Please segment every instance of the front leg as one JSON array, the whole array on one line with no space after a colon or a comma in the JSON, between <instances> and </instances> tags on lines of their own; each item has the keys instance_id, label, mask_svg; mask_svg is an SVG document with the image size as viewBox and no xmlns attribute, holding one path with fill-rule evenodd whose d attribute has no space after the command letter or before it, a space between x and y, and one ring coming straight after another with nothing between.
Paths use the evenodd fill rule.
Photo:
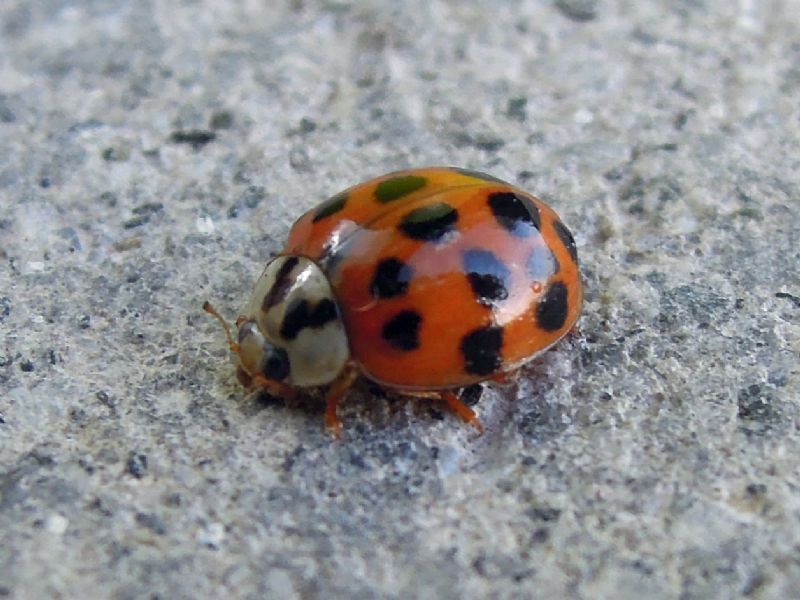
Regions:
<instances>
[{"instance_id":1,"label":"front leg","mask_svg":"<svg viewBox=\"0 0 800 600\"><path fill-rule=\"evenodd\" d=\"M353 384L358 376L358 369L352 364L347 364L339 375L332 383L326 393L326 401L325 422L326 428L334 434L336 438L340 438L342 424L337 413L337 407L339 402Z\"/></svg>"},{"instance_id":2,"label":"front leg","mask_svg":"<svg viewBox=\"0 0 800 600\"><path fill-rule=\"evenodd\" d=\"M264 375L259 373L250 377L250 385L245 384L249 389L263 388L270 394L279 397L288 402L294 401L297 396L297 389L290 386L282 382L268 379Z\"/></svg>"}]
</instances>

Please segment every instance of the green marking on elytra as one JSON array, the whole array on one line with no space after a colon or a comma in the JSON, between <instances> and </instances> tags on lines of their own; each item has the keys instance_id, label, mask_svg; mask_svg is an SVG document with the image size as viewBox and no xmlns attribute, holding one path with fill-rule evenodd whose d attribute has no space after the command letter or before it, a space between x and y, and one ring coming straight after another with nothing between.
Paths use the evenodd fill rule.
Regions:
<instances>
[{"instance_id":1,"label":"green marking on elytra","mask_svg":"<svg viewBox=\"0 0 800 600\"><path fill-rule=\"evenodd\" d=\"M435 203L423 206L412 211L405 216L402 222L411 223L422 223L436 220L441 218L454 212L453 206L443 203Z\"/></svg>"},{"instance_id":2,"label":"green marking on elytra","mask_svg":"<svg viewBox=\"0 0 800 600\"><path fill-rule=\"evenodd\" d=\"M388 203L397 200L427 186L427 179L421 176L407 175L392 178L379 183L375 191L375 198L382 203Z\"/></svg>"},{"instance_id":3,"label":"green marking on elytra","mask_svg":"<svg viewBox=\"0 0 800 600\"><path fill-rule=\"evenodd\" d=\"M336 213L343 209L346 203L348 196L347 192L341 192L320 204L317 209L313 218L313 222L318 222L318 221Z\"/></svg>"}]
</instances>

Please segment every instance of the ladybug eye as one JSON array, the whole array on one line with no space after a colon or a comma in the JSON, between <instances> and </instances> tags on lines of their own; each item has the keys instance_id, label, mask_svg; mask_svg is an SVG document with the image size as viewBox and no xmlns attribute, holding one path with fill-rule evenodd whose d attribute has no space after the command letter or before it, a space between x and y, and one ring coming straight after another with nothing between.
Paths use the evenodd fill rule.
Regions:
<instances>
[{"instance_id":1,"label":"ladybug eye","mask_svg":"<svg viewBox=\"0 0 800 600\"><path fill-rule=\"evenodd\" d=\"M262 373L269 379L277 381L285 379L290 374L290 365L288 355L284 349L265 344L265 352Z\"/></svg>"}]
</instances>

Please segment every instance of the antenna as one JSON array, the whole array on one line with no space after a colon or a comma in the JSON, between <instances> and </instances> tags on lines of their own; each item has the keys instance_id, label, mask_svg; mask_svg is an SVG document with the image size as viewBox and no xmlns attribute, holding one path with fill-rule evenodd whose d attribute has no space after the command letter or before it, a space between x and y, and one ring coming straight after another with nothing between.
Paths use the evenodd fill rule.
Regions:
<instances>
[{"instance_id":1,"label":"antenna","mask_svg":"<svg viewBox=\"0 0 800 600\"><path fill-rule=\"evenodd\" d=\"M239 345L234 341L229 324L224 319L212 305L207 301L205 301L202 307L204 311L210 314L220 322L224 329L229 346L231 351L237 354L241 353Z\"/></svg>"}]
</instances>

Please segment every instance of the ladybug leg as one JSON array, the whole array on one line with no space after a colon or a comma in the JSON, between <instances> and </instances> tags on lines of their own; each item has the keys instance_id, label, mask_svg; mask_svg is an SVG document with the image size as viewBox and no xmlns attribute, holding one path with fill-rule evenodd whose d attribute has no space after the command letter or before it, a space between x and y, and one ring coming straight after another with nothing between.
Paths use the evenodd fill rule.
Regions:
<instances>
[{"instance_id":1,"label":"ladybug leg","mask_svg":"<svg viewBox=\"0 0 800 600\"><path fill-rule=\"evenodd\" d=\"M490 380L501 384L505 384L509 383L513 381L515 377L515 372L501 372L496 374L489 377Z\"/></svg>"},{"instance_id":2,"label":"ladybug leg","mask_svg":"<svg viewBox=\"0 0 800 600\"><path fill-rule=\"evenodd\" d=\"M337 411L338 403L353 384L358 376L358 370L352 365L347 365L336 379L332 383L326 393L326 400L325 423L326 427L336 438L340 438L341 434L341 421L338 416Z\"/></svg>"},{"instance_id":3,"label":"ladybug leg","mask_svg":"<svg viewBox=\"0 0 800 600\"><path fill-rule=\"evenodd\" d=\"M252 389L259 387L264 388L268 393L282 398L288 402L294 401L297 396L297 390L294 388L284 383L267 378L261 373L250 376L250 383L246 386Z\"/></svg>"},{"instance_id":4,"label":"ladybug leg","mask_svg":"<svg viewBox=\"0 0 800 600\"><path fill-rule=\"evenodd\" d=\"M475 427L479 432L484 433L484 428L474 411L462 401L458 397L453 391L444 391L439 393L440 399L448 410L455 414L465 422Z\"/></svg>"}]
</instances>

